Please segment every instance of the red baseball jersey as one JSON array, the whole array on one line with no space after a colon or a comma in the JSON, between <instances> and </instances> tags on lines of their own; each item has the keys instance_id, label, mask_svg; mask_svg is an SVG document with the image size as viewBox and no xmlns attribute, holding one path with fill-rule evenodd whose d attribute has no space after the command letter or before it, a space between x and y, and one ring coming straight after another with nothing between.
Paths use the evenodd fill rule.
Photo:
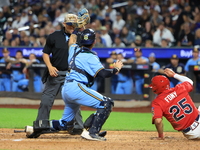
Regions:
<instances>
[{"instance_id":1,"label":"red baseball jersey","mask_svg":"<svg viewBox=\"0 0 200 150\"><path fill-rule=\"evenodd\" d=\"M152 123L154 123L154 119L158 118L162 118L163 115L171 124L175 130L182 130L190 126L198 116L198 110L195 106L189 94L189 92L191 92L193 88L193 86L188 82L184 82L182 83L177 85L173 88L171 88L168 90L163 91L163 93L159 94L152 102L152 108L153 118Z\"/></svg>"}]
</instances>

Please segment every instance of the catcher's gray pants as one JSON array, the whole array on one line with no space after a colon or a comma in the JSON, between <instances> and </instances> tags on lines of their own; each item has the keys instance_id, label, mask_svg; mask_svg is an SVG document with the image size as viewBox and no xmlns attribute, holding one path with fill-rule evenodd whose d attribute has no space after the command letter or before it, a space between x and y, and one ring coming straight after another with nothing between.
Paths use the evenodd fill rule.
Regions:
<instances>
[{"instance_id":1,"label":"catcher's gray pants","mask_svg":"<svg viewBox=\"0 0 200 150\"><path fill-rule=\"evenodd\" d=\"M41 101L40 106L38 111L38 115L36 120L50 119L49 118L51 109L53 105L55 98L56 97L58 93L61 89L64 83L66 72L67 71L59 71L58 74L60 74L56 77L51 77L50 74L47 78L46 85L45 83L45 88L43 92L41 97ZM76 123L74 128L79 129L83 129L83 123L81 114L80 110L79 110L75 117Z\"/></svg>"}]
</instances>

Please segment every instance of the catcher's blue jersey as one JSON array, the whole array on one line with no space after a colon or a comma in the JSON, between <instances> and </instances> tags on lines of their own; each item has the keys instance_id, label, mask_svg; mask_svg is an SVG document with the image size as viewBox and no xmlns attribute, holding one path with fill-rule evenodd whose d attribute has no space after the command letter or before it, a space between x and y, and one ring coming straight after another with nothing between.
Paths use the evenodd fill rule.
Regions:
<instances>
[{"instance_id":1,"label":"catcher's blue jersey","mask_svg":"<svg viewBox=\"0 0 200 150\"><path fill-rule=\"evenodd\" d=\"M97 56L92 53L91 53L83 52L85 53L80 53L76 56L75 61L75 63L76 67L85 71L90 75L93 77L95 77L98 72L102 69L104 68L99 59L98 56ZM72 80L72 79L82 83L88 83L88 80L86 76L74 70L70 70L70 72L66 77L67 80ZM74 44L70 46L69 51L69 55L68 59L69 65L75 51L76 53L82 49L80 47L76 47L79 46L76 44ZM82 51L84 50L83 48Z\"/></svg>"}]
</instances>

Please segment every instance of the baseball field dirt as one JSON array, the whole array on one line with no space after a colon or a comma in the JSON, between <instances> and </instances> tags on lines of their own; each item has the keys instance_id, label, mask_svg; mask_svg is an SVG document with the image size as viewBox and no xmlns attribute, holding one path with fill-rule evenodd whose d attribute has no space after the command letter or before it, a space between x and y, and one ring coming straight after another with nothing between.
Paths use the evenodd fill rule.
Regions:
<instances>
[{"instance_id":1,"label":"baseball field dirt","mask_svg":"<svg viewBox=\"0 0 200 150\"><path fill-rule=\"evenodd\" d=\"M0 149L13 150L199 150L199 141L190 141L183 137L181 133L175 132L169 132L165 133L165 140L156 140L151 138L157 136L156 132L120 131L108 131L106 138L107 138L107 141L90 141L83 139L78 135L58 134L45 134L36 139L28 139L25 137L25 133L13 133L14 129L0 129Z\"/></svg>"},{"instance_id":2,"label":"baseball field dirt","mask_svg":"<svg viewBox=\"0 0 200 150\"><path fill-rule=\"evenodd\" d=\"M106 137L108 141L90 141L83 139L78 135L60 134L42 134L39 138L35 139L30 139L26 138L25 133L14 133L14 129L0 129L0 149L13 150L199 150L199 145L200 141L194 141L188 140L179 132L165 132L165 140L158 140L153 138L157 136L157 132L130 131L108 131ZM117 108L113 111L139 112L143 111L144 112L150 112L150 107L145 107L141 108ZM0 107L7 107L12 108L12 107L16 108L16 104L15 106L8 105L10 106L1 105ZM63 109L63 106L57 106L52 109L59 109L59 108ZM38 106L29 106L32 108L38 108ZM83 107L82 110L86 110L88 108ZM27 108L27 106L20 106L23 108Z\"/></svg>"}]
</instances>

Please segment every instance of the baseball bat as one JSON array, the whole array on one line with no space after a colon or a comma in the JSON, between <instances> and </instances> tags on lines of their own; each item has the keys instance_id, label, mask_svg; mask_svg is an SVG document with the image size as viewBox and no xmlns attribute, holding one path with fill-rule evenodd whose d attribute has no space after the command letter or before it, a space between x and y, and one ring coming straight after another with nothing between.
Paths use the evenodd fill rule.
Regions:
<instances>
[{"instance_id":1,"label":"baseball bat","mask_svg":"<svg viewBox=\"0 0 200 150\"><path fill-rule=\"evenodd\" d=\"M25 132L25 130L14 130L14 133L18 133Z\"/></svg>"}]
</instances>

